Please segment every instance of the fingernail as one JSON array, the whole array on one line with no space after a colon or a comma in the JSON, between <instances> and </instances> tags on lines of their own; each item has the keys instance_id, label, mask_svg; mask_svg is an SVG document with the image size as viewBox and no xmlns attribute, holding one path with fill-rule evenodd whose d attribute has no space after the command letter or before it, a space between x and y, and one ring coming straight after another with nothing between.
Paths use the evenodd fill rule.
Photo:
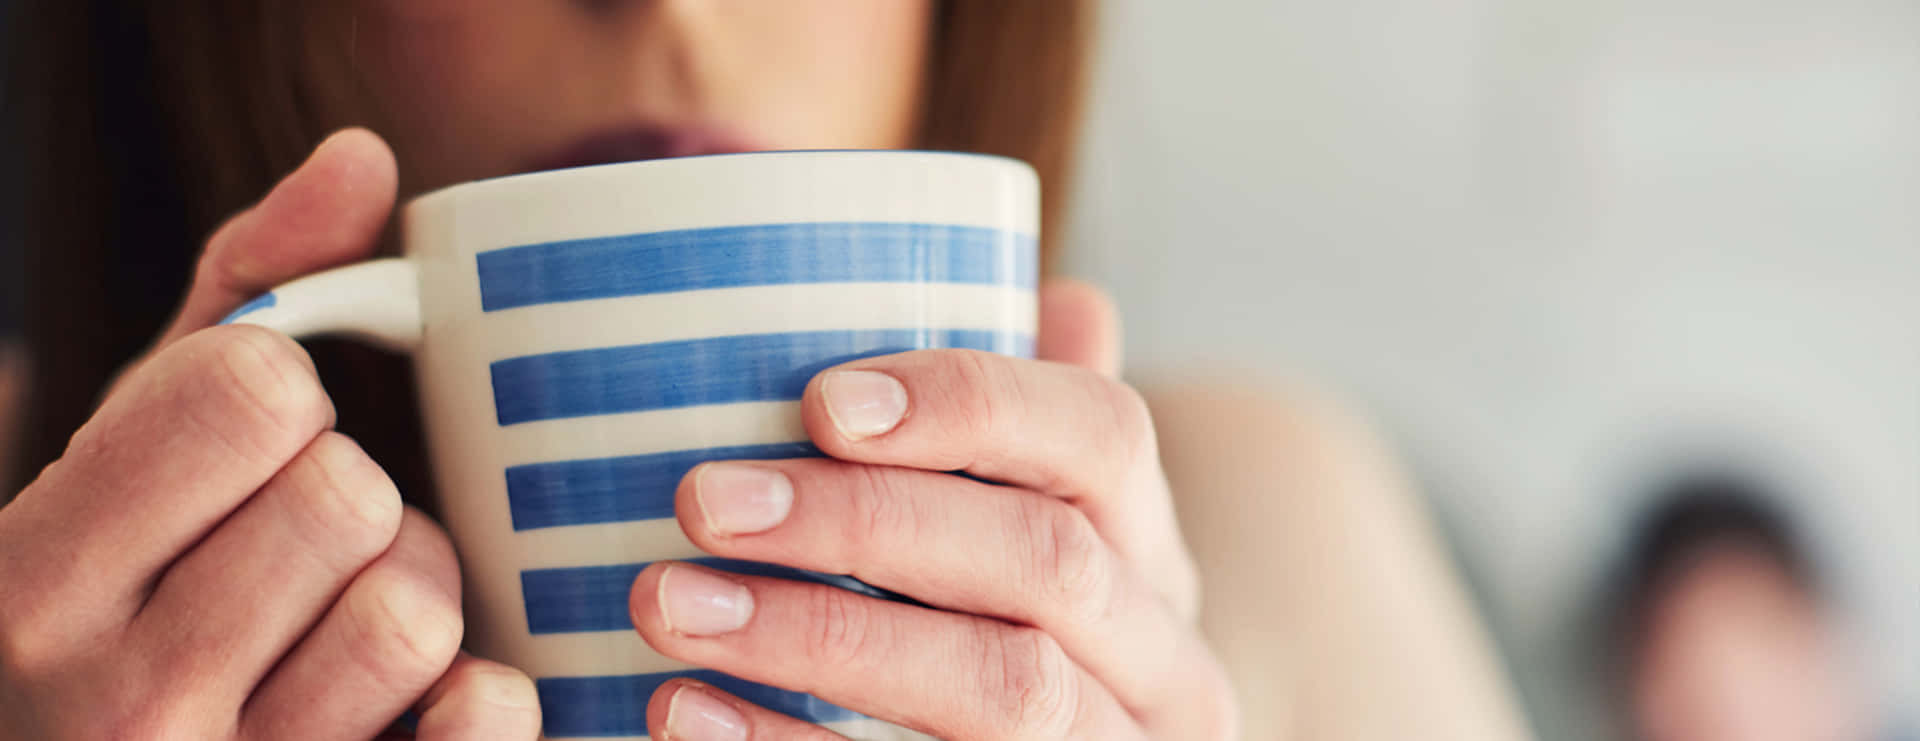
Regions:
<instances>
[{"instance_id":1,"label":"fingernail","mask_svg":"<svg viewBox=\"0 0 1920 741\"><path fill-rule=\"evenodd\" d=\"M675 564L668 567L661 574L658 586L658 599L666 626L670 631L693 636L712 636L726 633L744 626L751 617L754 607L752 595L746 588L738 583L705 571Z\"/></svg>"},{"instance_id":2,"label":"fingernail","mask_svg":"<svg viewBox=\"0 0 1920 741\"><path fill-rule=\"evenodd\" d=\"M896 426L907 411L908 399L904 387L889 375L872 371L833 371L822 380L822 393L829 415L842 436L856 441L886 433Z\"/></svg>"},{"instance_id":3,"label":"fingernail","mask_svg":"<svg viewBox=\"0 0 1920 741\"><path fill-rule=\"evenodd\" d=\"M793 498L791 481L779 471L737 463L714 463L702 467L695 481L695 496L709 530L719 535L751 534L768 530L778 525L788 516Z\"/></svg>"},{"instance_id":4,"label":"fingernail","mask_svg":"<svg viewBox=\"0 0 1920 741\"><path fill-rule=\"evenodd\" d=\"M746 720L741 713L701 687L689 684L677 689L670 701L666 722L666 736L673 741L745 741L748 731Z\"/></svg>"}]
</instances>

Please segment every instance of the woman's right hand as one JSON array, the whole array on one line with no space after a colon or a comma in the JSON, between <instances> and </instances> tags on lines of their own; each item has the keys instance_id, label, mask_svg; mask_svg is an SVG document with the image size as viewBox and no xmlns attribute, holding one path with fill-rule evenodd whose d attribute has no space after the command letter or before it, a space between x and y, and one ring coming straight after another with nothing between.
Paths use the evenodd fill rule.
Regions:
<instances>
[{"instance_id":1,"label":"woman's right hand","mask_svg":"<svg viewBox=\"0 0 1920 741\"><path fill-rule=\"evenodd\" d=\"M531 681L513 669L461 654L460 578L451 545L438 526L404 504L389 477L348 438L331 430L335 412L304 349L283 335L247 325L205 328L251 296L298 275L367 256L374 249L395 197L395 165L383 142L357 129L333 136L257 205L231 219L209 242L180 315L144 360L132 366L58 459L0 513L0 739L367 739L382 733L404 710L417 710L419 739L535 738L540 715Z\"/></svg>"}]
</instances>

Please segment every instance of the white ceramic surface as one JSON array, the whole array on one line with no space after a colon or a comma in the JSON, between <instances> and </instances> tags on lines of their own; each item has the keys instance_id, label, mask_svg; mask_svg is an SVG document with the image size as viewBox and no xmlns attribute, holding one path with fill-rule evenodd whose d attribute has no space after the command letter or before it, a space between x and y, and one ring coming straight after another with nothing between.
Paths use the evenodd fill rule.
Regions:
<instances>
[{"instance_id":1,"label":"white ceramic surface","mask_svg":"<svg viewBox=\"0 0 1920 741\"><path fill-rule=\"evenodd\" d=\"M996 157L914 152L792 152L695 157L531 174L455 186L417 199L404 212L405 255L317 274L282 286L228 318L298 334L345 334L413 354L445 521L461 554L467 599L468 649L528 670L540 687L550 736L642 737L646 682L689 667L652 652L624 620L624 581L646 561L700 556L671 518L672 479L695 460L736 455L783 457L804 449L796 386L824 362L858 353L953 345L1029 355L1036 324L1038 181L1027 165ZM883 739L906 733L820 704L773 696L853 737Z\"/></svg>"}]
</instances>

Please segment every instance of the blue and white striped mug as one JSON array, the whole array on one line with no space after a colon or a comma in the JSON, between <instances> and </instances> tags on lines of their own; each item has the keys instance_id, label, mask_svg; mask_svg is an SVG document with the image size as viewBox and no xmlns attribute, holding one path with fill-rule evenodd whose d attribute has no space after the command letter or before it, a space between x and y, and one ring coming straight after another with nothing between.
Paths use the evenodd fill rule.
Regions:
<instances>
[{"instance_id":1,"label":"blue and white striped mug","mask_svg":"<svg viewBox=\"0 0 1920 741\"><path fill-rule=\"evenodd\" d=\"M810 697L736 680L662 657L640 640L627 615L627 591L641 567L655 560L701 558L673 519L673 492L682 474L704 460L817 456L801 425L797 399L813 373L861 356L933 347L966 347L1029 357L1036 328L1038 182L1031 167L1003 158L941 152L759 152L672 159L529 174L458 185L417 198L403 210L404 255L331 270L288 283L244 306L226 321L263 325L295 335L342 334L412 354L444 519L463 560L468 650L519 667L536 679L547 737L645 737L645 707L652 690L670 677L692 675L770 708L821 723L856 739L920 737ZM872 589L849 578L709 559L709 565Z\"/></svg>"}]
</instances>

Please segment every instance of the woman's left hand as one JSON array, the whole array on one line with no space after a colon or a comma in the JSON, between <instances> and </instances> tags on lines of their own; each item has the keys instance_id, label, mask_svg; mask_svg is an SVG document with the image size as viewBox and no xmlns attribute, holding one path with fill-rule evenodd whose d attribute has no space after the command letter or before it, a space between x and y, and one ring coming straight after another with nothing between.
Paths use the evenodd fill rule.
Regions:
<instances>
[{"instance_id":1,"label":"woman's left hand","mask_svg":"<svg viewBox=\"0 0 1920 741\"><path fill-rule=\"evenodd\" d=\"M1236 734L1237 715L1229 682L1196 628L1197 576L1177 527L1148 412L1137 393L1113 378L1117 326L1110 305L1095 289L1055 282L1042 291L1041 362L962 350L926 350L851 362L813 378L802 399L806 430L828 459L713 463L690 472L677 491L678 521L695 544L716 555L846 575L915 598L935 609L881 600L827 586L722 573L683 563L653 564L637 578L631 597L632 618L645 641L663 654L749 680L809 693L835 704L946 739L1228 739ZM695 681L675 680L654 693L646 714L653 737L684 741L732 741L840 737L816 726L769 711ZM959 470L997 485L950 474Z\"/></svg>"}]
</instances>

